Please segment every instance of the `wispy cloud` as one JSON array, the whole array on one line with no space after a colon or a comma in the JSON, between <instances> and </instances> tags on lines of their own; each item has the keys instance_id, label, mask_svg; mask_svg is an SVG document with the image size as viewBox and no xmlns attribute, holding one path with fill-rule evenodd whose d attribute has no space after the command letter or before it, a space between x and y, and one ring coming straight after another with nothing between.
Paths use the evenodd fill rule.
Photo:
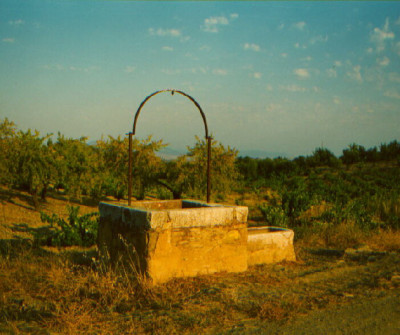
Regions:
<instances>
[{"instance_id":1,"label":"wispy cloud","mask_svg":"<svg viewBox=\"0 0 400 335\"><path fill-rule=\"evenodd\" d=\"M240 16L236 13L232 13L229 17L223 16L213 16L205 19L203 24L201 27L202 30L206 32L214 33L218 33L221 26L225 26L227 25L234 20L235 20Z\"/></svg>"},{"instance_id":2,"label":"wispy cloud","mask_svg":"<svg viewBox=\"0 0 400 335\"><path fill-rule=\"evenodd\" d=\"M379 65L381 66L385 66L389 65L390 61L388 57L384 56L383 58L377 58L377 60L376 60Z\"/></svg>"},{"instance_id":3,"label":"wispy cloud","mask_svg":"<svg viewBox=\"0 0 400 335\"><path fill-rule=\"evenodd\" d=\"M307 88L303 87L293 84L291 85L281 85L278 87L282 90L290 92L306 92L307 90Z\"/></svg>"},{"instance_id":4,"label":"wispy cloud","mask_svg":"<svg viewBox=\"0 0 400 335\"><path fill-rule=\"evenodd\" d=\"M332 78L336 78L337 76L337 72L335 68L329 68L331 69L327 69L326 72L328 76L328 77Z\"/></svg>"},{"instance_id":5,"label":"wispy cloud","mask_svg":"<svg viewBox=\"0 0 400 335\"><path fill-rule=\"evenodd\" d=\"M55 64L47 64L42 67L42 68L46 70L55 71L64 71L77 72L90 73L99 70L99 67L95 66L84 67L80 67L72 65L66 66L67 65Z\"/></svg>"},{"instance_id":6,"label":"wispy cloud","mask_svg":"<svg viewBox=\"0 0 400 335\"><path fill-rule=\"evenodd\" d=\"M400 99L400 93L397 91L393 89L392 90L388 90L384 92L384 96L391 98L398 99Z\"/></svg>"},{"instance_id":7,"label":"wispy cloud","mask_svg":"<svg viewBox=\"0 0 400 335\"><path fill-rule=\"evenodd\" d=\"M295 75L302 79L309 78L310 76L309 71L307 69L303 68L297 68L299 69L295 69L294 72Z\"/></svg>"},{"instance_id":8,"label":"wispy cloud","mask_svg":"<svg viewBox=\"0 0 400 335\"><path fill-rule=\"evenodd\" d=\"M342 65L342 62L337 60L335 61L334 62L334 66L339 67L343 66Z\"/></svg>"},{"instance_id":9,"label":"wispy cloud","mask_svg":"<svg viewBox=\"0 0 400 335\"><path fill-rule=\"evenodd\" d=\"M324 35L319 35L310 39L310 44L313 45L319 42L319 43L323 43L328 41L328 35L322 36Z\"/></svg>"},{"instance_id":10,"label":"wispy cloud","mask_svg":"<svg viewBox=\"0 0 400 335\"><path fill-rule=\"evenodd\" d=\"M394 47L394 51L400 56L400 42L397 42Z\"/></svg>"},{"instance_id":11,"label":"wispy cloud","mask_svg":"<svg viewBox=\"0 0 400 335\"><path fill-rule=\"evenodd\" d=\"M182 35L181 31L178 29L166 29L160 28L156 29L152 28L149 28L148 31L150 35L160 36L179 37Z\"/></svg>"},{"instance_id":12,"label":"wispy cloud","mask_svg":"<svg viewBox=\"0 0 400 335\"><path fill-rule=\"evenodd\" d=\"M372 33L371 34L371 41L375 44L377 53L378 52L382 52L385 48L386 40L391 40L395 38L395 34L389 29L389 17L388 19L387 17L384 25L382 29L381 29L377 27L374 28Z\"/></svg>"},{"instance_id":13,"label":"wispy cloud","mask_svg":"<svg viewBox=\"0 0 400 335\"><path fill-rule=\"evenodd\" d=\"M294 44L294 47L297 49L305 49L308 47L304 44L301 44L298 42Z\"/></svg>"},{"instance_id":14,"label":"wispy cloud","mask_svg":"<svg viewBox=\"0 0 400 335\"><path fill-rule=\"evenodd\" d=\"M170 52L174 50L173 47L169 46L163 46L162 49L164 51L169 51Z\"/></svg>"},{"instance_id":15,"label":"wispy cloud","mask_svg":"<svg viewBox=\"0 0 400 335\"><path fill-rule=\"evenodd\" d=\"M391 72L388 77L389 81L394 82L400 83L400 74L395 72Z\"/></svg>"},{"instance_id":16,"label":"wispy cloud","mask_svg":"<svg viewBox=\"0 0 400 335\"><path fill-rule=\"evenodd\" d=\"M162 69L161 72L167 75L174 75L181 74L182 71L178 69Z\"/></svg>"},{"instance_id":17,"label":"wispy cloud","mask_svg":"<svg viewBox=\"0 0 400 335\"><path fill-rule=\"evenodd\" d=\"M13 38L4 38L3 37L2 42L7 43L14 43L15 41L15 39Z\"/></svg>"},{"instance_id":18,"label":"wispy cloud","mask_svg":"<svg viewBox=\"0 0 400 335\"><path fill-rule=\"evenodd\" d=\"M133 73L136 69L136 67L134 66L129 66L129 65L125 67L124 72L127 73Z\"/></svg>"},{"instance_id":19,"label":"wispy cloud","mask_svg":"<svg viewBox=\"0 0 400 335\"><path fill-rule=\"evenodd\" d=\"M254 74L253 72L253 78L257 79L261 79L262 75L263 74L259 72L255 72Z\"/></svg>"},{"instance_id":20,"label":"wispy cloud","mask_svg":"<svg viewBox=\"0 0 400 335\"><path fill-rule=\"evenodd\" d=\"M347 76L351 79L357 81L361 83L363 82L363 79L361 73L361 66L359 65L355 65L357 66L353 66L351 70L346 73Z\"/></svg>"},{"instance_id":21,"label":"wispy cloud","mask_svg":"<svg viewBox=\"0 0 400 335\"><path fill-rule=\"evenodd\" d=\"M243 47L244 47L245 50L251 50L257 52L261 51L260 50L260 46L256 44L252 43L245 43Z\"/></svg>"},{"instance_id":22,"label":"wispy cloud","mask_svg":"<svg viewBox=\"0 0 400 335\"><path fill-rule=\"evenodd\" d=\"M340 101L339 97L335 96L333 99L333 103L338 105L341 104L341 99Z\"/></svg>"},{"instance_id":23,"label":"wispy cloud","mask_svg":"<svg viewBox=\"0 0 400 335\"><path fill-rule=\"evenodd\" d=\"M299 21L301 22L294 23L293 26L295 28L302 31L302 29L303 31L306 25L306 22L304 21Z\"/></svg>"},{"instance_id":24,"label":"wispy cloud","mask_svg":"<svg viewBox=\"0 0 400 335\"><path fill-rule=\"evenodd\" d=\"M10 25L17 26L23 25L25 22L23 20L19 19L17 20L11 20L8 22Z\"/></svg>"},{"instance_id":25,"label":"wispy cloud","mask_svg":"<svg viewBox=\"0 0 400 335\"><path fill-rule=\"evenodd\" d=\"M223 69L215 69L211 72L215 75L219 75L223 76L227 75L228 71L227 73L227 70Z\"/></svg>"}]
</instances>

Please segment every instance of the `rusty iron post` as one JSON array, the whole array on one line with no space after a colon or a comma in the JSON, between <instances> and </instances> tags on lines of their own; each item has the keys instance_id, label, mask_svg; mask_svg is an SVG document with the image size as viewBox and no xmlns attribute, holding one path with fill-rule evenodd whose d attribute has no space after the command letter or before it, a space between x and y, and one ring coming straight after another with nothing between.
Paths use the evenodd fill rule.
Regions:
<instances>
[{"instance_id":1,"label":"rusty iron post","mask_svg":"<svg viewBox=\"0 0 400 335\"><path fill-rule=\"evenodd\" d=\"M128 135L129 135L129 142L128 165L128 170L129 168L128 175L128 206L132 205L131 204L132 190L132 135L133 135L131 131Z\"/></svg>"},{"instance_id":2,"label":"rusty iron post","mask_svg":"<svg viewBox=\"0 0 400 335\"><path fill-rule=\"evenodd\" d=\"M212 138L208 134L208 127L205 114L204 113L200 106L194 98L187 94L179 90L171 89L163 89L165 90L160 90L153 93L146 97L141 103L135 115L132 132L129 133L130 139L130 146L132 141L132 135L135 135L136 131L136 126L139 114L142 108L149 99L158 94L164 92L170 92L172 96L176 93L180 94L186 97L193 102L198 109L202 117L205 128L205 137L208 143L207 156L207 202L211 201L210 200L211 181L210 176L211 172L210 171L211 162L210 164L211 156L211 142ZM132 185L131 176L132 163L131 154L131 147L129 151L130 158L129 159L130 169L128 174L129 178L128 193L128 205L130 205L131 197L131 189Z\"/></svg>"},{"instance_id":3,"label":"rusty iron post","mask_svg":"<svg viewBox=\"0 0 400 335\"><path fill-rule=\"evenodd\" d=\"M212 138L209 136L207 139L207 203L211 202L210 201L211 185L211 144Z\"/></svg>"}]
</instances>

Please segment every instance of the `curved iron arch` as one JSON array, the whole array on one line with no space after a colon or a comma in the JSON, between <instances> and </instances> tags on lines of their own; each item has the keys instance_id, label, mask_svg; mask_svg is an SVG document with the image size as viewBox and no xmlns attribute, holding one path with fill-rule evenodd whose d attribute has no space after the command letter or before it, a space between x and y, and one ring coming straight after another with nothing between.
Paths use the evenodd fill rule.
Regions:
<instances>
[{"instance_id":1,"label":"curved iron arch","mask_svg":"<svg viewBox=\"0 0 400 335\"><path fill-rule=\"evenodd\" d=\"M132 132L128 133L129 137L129 152L128 191L128 205L131 206L132 186L132 137L136 132L136 127L138 118L143 107L149 99L158 94L164 92L171 92L171 96L175 93L181 94L191 100L198 109L202 117L205 129L205 137L207 141L207 204L210 200L210 192L211 188L210 175L211 147L211 142L212 138L208 134L208 127L206 117L200 105L194 98L187 94L182 91L174 89L165 89L163 90L159 90L151 94L144 99L139 106L137 111L135 115Z\"/></svg>"}]
</instances>

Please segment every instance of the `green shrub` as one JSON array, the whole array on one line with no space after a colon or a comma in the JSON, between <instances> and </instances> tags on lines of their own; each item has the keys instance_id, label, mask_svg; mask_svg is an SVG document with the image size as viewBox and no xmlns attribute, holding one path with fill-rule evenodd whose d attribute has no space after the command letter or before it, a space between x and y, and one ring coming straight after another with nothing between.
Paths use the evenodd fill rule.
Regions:
<instances>
[{"instance_id":1,"label":"green shrub","mask_svg":"<svg viewBox=\"0 0 400 335\"><path fill-rule=\"evenodd\" d=\"M263 204L258 206L258 207L261 212L263 216L263 218L269 225L274 226L283 227L287 227L288 225L288 218L285 214L285 213L280 206L273 206L265 204Z\"/></svg>"},{"instance_id":2,"label":"green shrub","mask_svg":"<svg viewBox=\"0 0 400 335\"><path fill-rule=\"evenodd\" d=\"M45 240L49 245L56 246L70 246L74 245L87 247L95 244L96 242L98 226L98 213L91 213L83 215L79 215L80 206L67 206L68 213L68 217L67 221L55 214L50 216L42 212L41 217L42 222L50 223L51 228L45 235L40 237L40 240Z\"/></svg>"}]
</instances>

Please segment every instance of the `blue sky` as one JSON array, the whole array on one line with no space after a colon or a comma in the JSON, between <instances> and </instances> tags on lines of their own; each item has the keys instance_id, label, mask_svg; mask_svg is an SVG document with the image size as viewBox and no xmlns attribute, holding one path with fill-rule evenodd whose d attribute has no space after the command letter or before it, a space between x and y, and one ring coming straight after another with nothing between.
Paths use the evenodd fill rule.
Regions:
<instances>
[{"instance_id":1,"label":"blue sky","mask_svg":"<svg viewBox=\"0 0 400 335\"><path fill-rule=\"evenodd\" d=\"M1 0L0 8L0 117L12 120L22 129L38 129L42 134L60 132L71 137L87 136L93 141L104 135L123 135L131 130L134 116L139 105L146 96L160 89L173 88L181 90L194 97L200 104L206 115L210 131L217 140L241 150L261 150L283 154L289 157L311 154L316 147L324 146L337 154L353 142L369 147L400 138L400 2L240 2L185 2L89 1ZM151 99L142 110L137 127L137 136L141 138L151 134L178 149L195 143L194 135L204 136L204 128L200 115L194 105L186 97L164 93Z\"/></svg>"}]
</instances>

